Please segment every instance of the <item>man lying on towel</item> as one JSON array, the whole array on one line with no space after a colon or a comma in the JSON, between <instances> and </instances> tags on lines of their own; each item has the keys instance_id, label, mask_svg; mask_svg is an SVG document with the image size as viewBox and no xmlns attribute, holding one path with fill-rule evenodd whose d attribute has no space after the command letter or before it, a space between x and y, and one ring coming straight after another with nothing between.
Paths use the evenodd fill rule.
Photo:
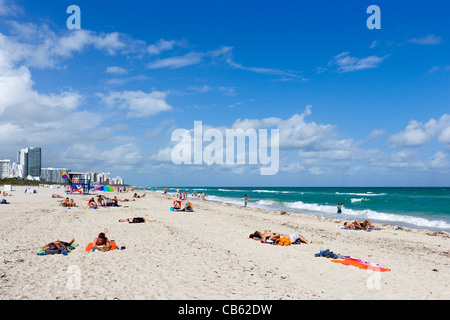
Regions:
<instances>
[{"instance_id":1,"label":"man lying on towel","mask_svg":"<svg viewBox=\"0 0 450 320\"><path fill-rule=\"evenodd\" d=\"M156 222L156 218L155 220L150 220L145 218L139 217L134 217L136 218L120 219L119 222L137 223L152 222Z\"/></svg>"}]
</instances>

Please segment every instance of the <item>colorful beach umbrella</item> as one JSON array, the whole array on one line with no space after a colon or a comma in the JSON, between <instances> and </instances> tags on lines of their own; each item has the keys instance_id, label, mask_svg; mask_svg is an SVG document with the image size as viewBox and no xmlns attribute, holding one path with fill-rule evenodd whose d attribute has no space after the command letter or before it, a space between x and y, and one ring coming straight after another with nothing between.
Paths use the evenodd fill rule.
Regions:
<instances>
[{"instance_id":1,"label":"colorful beach umbrella","mask_svg":"<svg viewBox=\"0 0 450 320\"><path fill-rule=\"evenodd\" d=\"M111 192L115 190L112 187L108 186L101 186L97 187L91 190L96 191L104 191Z\"/></svg>"}]
</instances>

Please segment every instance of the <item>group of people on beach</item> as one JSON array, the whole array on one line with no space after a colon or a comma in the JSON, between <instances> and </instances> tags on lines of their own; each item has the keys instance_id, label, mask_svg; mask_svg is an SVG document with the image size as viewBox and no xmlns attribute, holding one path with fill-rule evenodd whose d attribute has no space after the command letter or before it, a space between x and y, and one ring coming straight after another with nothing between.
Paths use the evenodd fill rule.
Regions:
<instances>
[{"instance_id":1,"label":"group of people on beach","mask_svg":"<svg viewBox=\"0 0 450 320\"><path fill-rule=\"evenodd\" d=\"M112 198L109 198L102 195L98 195L97 199L97 203L94 199L94 197L88 200L88 207L96 209L100 207L117 207L120 205L117 203L122 202L135 201L136 198L141 198L145 197L145 193L141 196L136 193L135 192L132 198L134 198L132 200L126 199L118 199L116 195Z\"/></svg>"},{"instance_id":2,"label":"group of people on beach","mask_svg":"<svg viewBox=\"0 0 450 320\"><path fill-rule=\"evenodd\" d=\"M108 231L106 227L103 232L99 232L96 236L92 243L91 251L92 250L108 251L111 249L112 245L111 241L105 236ZM98 195L97 203L94 199L94 197L88 200L89 207L93 208L97 208L100 206L107 206L109 202L108 200L112 200L113 206L118 206L118 202L121 201L125 202L130 201L135 201L135 199L131 200L125 199L119 199L115 196L111 199L107 198L102 195ZM74 243L75 239L73 239L69 242L66 242L58 240L49 243L42 248L43 251L49 250L54 250L59 249L58 251L61 253L68 252L68 248ZM119 222L130 223L135 223L156 222L156 219L152 220L146 218L140 217L136 217L134 218L120 219ZM66 198L60 205L67 206L76 206L72 199ZM145 197L145 193L140 197L136 192L133 196L133 198L141 198Z\"/></svg>"},{"instance_id":3,"label":"group of people on beach","mask_svg":"<svg viewBox=\"0 0 450 320\"><path fill-rule=\"evenodd\" d=\"M176 192L176 198L180 200L185 200L188 198L189 194L189 192L187 191L182 191L177 189ZM194 198L205 200L205 193L198 193L197 191L193 191L191 194L191 197ZM167 192L167 189L164 189L164 194L168 193Z\"/></svg>"},{"instance_id":4,"label":"group of people on beach","mask_svg":"<svg viewBox=\"0 0 450 320\"><path fill-rule=\"evenodd\" d=\"M70 199L67 196L61 203L62 206L65 207L75 207L76 205L73 199L68 200Z\"/></svg>"},{"instance_id":5,"label":"group of people on beach","mask_svg":"<svg viewBox=\"0 0 450 320\"><path fill-rule=\"evenodd\" d=\"M270 230L264 230L263 232L257 231L249 235L249 238L258 239L265 243L270 243L282 245L298 244L302 243L307 244L313 243L297 233L287 234L282 234L274 232ZM363 222L359 222L357 219L350 223L346 222L344 224L344 228L349 229L356 230L354 229L367 230L374 229L374 227L368 218Z\"/></svg>"}]
</instances>

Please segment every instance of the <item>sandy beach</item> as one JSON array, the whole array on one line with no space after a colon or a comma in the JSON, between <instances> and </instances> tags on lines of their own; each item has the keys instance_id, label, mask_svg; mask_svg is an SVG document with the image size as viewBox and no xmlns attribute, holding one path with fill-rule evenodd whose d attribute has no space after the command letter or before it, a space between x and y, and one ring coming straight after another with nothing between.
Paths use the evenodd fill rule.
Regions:
<instances>
[{"instance_id":1,"label":"sandy beach","mask_svg":"<svg viewBox=\"0 0 450 320\"><path fill-rule=\"evenodd\" d=\"M60 206L57 198L52 198L52 194L60 194L65 197L63 189L37 188L35 194L24 193L25 187L13 187L12 196L3 197L11 204L0 205L0 299L9 300L51 299L74 300L104 299L139 300L232 300L365 299L425 299L446 300L450 298L449 233L382 225L378 225L382 230L368 232L339 229L344 221L315 216L249 208L193 199L195 212L177 212L169 211L175 197L147 191L145 197L134 201L120 202L120 207L89 209L86 200L96 194L132 199L133 193L97 193L70 196L79 206L70 209ZM248 238L253 231L266 229L287 234L296 232L313 243L285 246L265 244ZM367 270L332 262L329 258L314 256L322 250L329 249L335 253L371 261L391 270L386 272ZM85 252L85 248L103 228L108 228L107 237L126 249L107 252ZM46 244L57 239L69 242L73 237L79 246L67 255L52 255L40 256L36 253ZM120 223L119 219L142 217L158 221L136 224Z\"/></svg>"}]
</instances>

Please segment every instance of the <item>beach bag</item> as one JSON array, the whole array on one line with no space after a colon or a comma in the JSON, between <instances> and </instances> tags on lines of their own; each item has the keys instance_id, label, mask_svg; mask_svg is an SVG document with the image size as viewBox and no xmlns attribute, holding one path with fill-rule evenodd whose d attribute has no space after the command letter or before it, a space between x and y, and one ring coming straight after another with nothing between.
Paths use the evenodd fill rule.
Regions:
<instances>
[{"instance_id":1,"label":"beach bag","mask_svg":"<svg viewBox=\"0 0 450 320\"><path fill-rule=\"evenodd\" d=\"M105 252L106 252L110 250L110 248L106 246L103 246L101 247L96 248L100 251Z\"/></svg>"}]
</instances>

